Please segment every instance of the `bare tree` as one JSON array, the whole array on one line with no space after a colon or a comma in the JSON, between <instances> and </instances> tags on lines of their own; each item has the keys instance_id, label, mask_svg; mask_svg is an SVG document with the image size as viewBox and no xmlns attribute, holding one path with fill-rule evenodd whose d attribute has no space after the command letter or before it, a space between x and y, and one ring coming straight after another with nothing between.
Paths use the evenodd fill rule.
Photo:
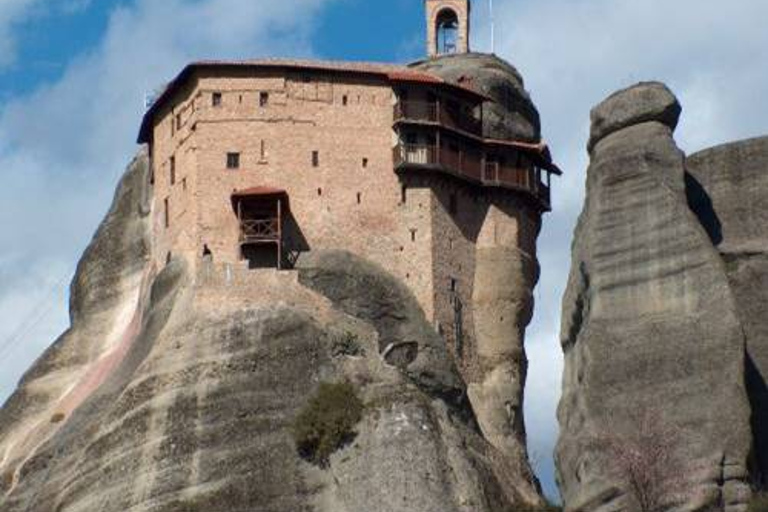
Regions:
<instances>
[{"instance_id":1,"label":"bare tree","mask_svg":"<svg viewBox=\"0 0 768 512\"><path fill-rule=\"evenodd\" d=\"M633 429L624 435L611 434L601 435L599 440L607 450L610 460L610 470L619 477L636 509L641 512L658 512L664 510L672 502L678 501L686 491L686 476L683 464L677 454L680 433L678 429L666 424L658 414L645 411L632 416Z\"/></svg>"}]
</instances>

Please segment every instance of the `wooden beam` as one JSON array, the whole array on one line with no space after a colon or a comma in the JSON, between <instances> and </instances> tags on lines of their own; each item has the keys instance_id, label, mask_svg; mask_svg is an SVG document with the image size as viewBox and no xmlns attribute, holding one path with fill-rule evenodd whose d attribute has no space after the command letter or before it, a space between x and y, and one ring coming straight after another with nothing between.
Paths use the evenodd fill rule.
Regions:
<instances>
[{"instance_id":1,"label":"wooden beam","mask_svg":"<svg viewBox=\"0 0 768 512\"><path fill-rule=\"evenodd\" d=\"M277 200L277 270L282 270L283 262L283 200L278 197Z\"/></svg>"},{"instance_id":2,"label":"wooden beam","mask_svg":"<svg viewBox=\"0 0 768 512\"><path fill-rule=\"evenodd\" d=\"M242 224L242 201L238 197L237 202L238 235L238 246L240 254L240 259L246 259L243 251L243 246L241 242L242 232L243 227Z\"/></svg>"}]
</instances>

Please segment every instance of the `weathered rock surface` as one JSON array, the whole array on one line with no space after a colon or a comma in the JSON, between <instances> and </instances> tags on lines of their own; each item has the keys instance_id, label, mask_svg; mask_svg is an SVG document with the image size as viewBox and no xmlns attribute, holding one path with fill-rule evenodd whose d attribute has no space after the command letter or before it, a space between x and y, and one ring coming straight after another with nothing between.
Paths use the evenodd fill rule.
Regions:
<instances>
[{"instance_id":1,"label":"weathered rock surface","mask_svg":"<svg viewBox=\"0 0 768 512\"><path fill-rule=\"evenodd\" d=\"M752 469L753 480L764 487L768 486L768 375L768 138L764 137L724 145L706 150L688 157L686 165L689 174L688 192L691 209L696 213L723 259L736 302L739 315L747 337L747 384L752 410L752 425L755 443L755 465Z\"/></svg>"},{"instance_id":2,"label":"weathered rock surface","mask_svg":"<svg viewBox=\"0 0 768 512\"><path fill-rule=\"evenodd\" d=\"M699 510L707 506L728 510L745 510L749 494L747 463L751 449L750 412L744 381L744 336L735 301L719 255L686 203L684 156L671 137L679 112L676 99L662 86L643 84L615 94L593 111L592 158L587 177L587 199L575 233L571 273L563 304L561 340L565 356L562 399L558 413L561 431L556 453L559 481L568 510L636 510L626 477L619 470L621 454L645 448L635 445L639 417L652 417L663 445L669 446L661 471L665 480L678 480L677 492L669 492L667 505Z\"/></svg>"},{"instance_id":3,"label":"weathered rock surface","mask_svg":"<svg viewBox=\"0 0 768 512\"><path fill-rule=\"evenodd\" d=\"M676 97L665 85L657 82L647 82L616 92L592 110L591 115L591 130L588 148L591 153L596 143L611 134L629 127L647 122L658 122L667 126L674 131L677 125L682 109Z\"/></svg>"},{"instance_id":4,"label":"weathered rock surface","mask_svg":"<svg viewBox=\"0 0 768 512\"><path fill-rule=\"evenodd\" d=\"M139 321L138 314L142 284L146 279L146 263L150 249L148 196L146 186L149 171L146 152L142 152L130 165L118 188L111 208L81 260L71 290L70 308L71 328L60 337L25 375L17 392L6 402L0 415L0 465L3 469L0 490L13 484L19 475L9 468L17 468L59 428L51 421L55 415L69 415L103 380L103 376L114 368L115 362L126 350L125 333L135 329Z\"/></svg>"},{"instance_id":5,"label":"weathered rock surface","mask_svg":"<svg viewBox=\"0 0 768 512\"><path fill-rule=\"evenodd\" d=\"M443 56L415 63L413 66L441 77L446 80L457 83L464 83L484 93L495 100L495 103L487 102L484 106L484 133L489 138L519 140L530 142L539 142L541 138L540 116L524 86L523 77L512 65L492 54L469 53ZM466 81L471 78L471 82Z\"/></svg>"},{"instance_id":6,"label":"weathered rock surface","mask_svg":"<svg viewBox=\"0 0 768 512\"><path fill-rule=\"evenodd\" d=\"M497 205L488 211L477 239L474 282L470 306L465 313L473 327L465 342L472 359L472 369L464 374L468 384L468 395L483 435L495 446L506 463L496 472L516 475L514 480L530 479L528 499L532 500L540 493L538 484L527 462L526 436L523 412L523 399L527 370L527 359L524 346L525 330L531 320L533 308L533 291L538 281L539 269L536 254L536 241L541 223L541 213L529 210L521 204L514 207ZM471 53L442 56L415 63L414 67L433 73L450 82L463 84L483 93L494 100L483 104L483 132L486 137L540 143L542 138L539 113L525 88L522 76L512 65L494 55ZM516 220L514 224L496 220L497 209L506 209L505 213Z\"/></svg>"},{"instance_id":7,"label":"weathered rock surface","mask_svg":"<svg viewBox=\"0 0 768 512\"><path fill-rule=\"evenodd\" d=\"M480 432L465 396L465 386L451 359L406 287L377 267L345 253L314 254L302 261L298 279L306 286L297 302L257 307L232 295L232 304L203 300L202 285L181 260L175 260L160 271L148 267L147 185L146 157L141 155L123 179L113 207L81 263L73 290L73 326L30 371L0 415L0 508L5 512L209 512L213 511L444 512L508 511L529 495L531 482L498 473L498 453ZM367 406L353 440L331 456L327 469L316 467L300 458L291 436L292 422L320 382L350 380ZM337 341L350 335L362 350L353 354L338 350Z\"/></svg>"}]
</instances>

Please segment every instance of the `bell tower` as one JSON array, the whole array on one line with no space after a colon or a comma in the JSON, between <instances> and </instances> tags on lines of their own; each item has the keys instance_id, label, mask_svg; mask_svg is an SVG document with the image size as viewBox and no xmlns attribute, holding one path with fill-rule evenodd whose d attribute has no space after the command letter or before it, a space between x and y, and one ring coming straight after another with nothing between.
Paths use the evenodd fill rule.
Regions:
<instances>
[{"instance_id":1,"label":"bell tower","mask_svg":"<svg viewBox=\"0 0 768 512\"><path fill-rule=\"evenodd\" d=\"M470 0L425 0L426 8L428 57L434 57L449 54L469 52Z\"/></svg>"}]
</instances>

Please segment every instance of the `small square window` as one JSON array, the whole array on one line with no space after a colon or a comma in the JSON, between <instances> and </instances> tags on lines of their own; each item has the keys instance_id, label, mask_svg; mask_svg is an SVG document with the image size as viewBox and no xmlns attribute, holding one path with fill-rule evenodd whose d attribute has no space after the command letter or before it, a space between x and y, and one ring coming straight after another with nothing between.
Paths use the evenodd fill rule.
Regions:
<instances>
[{"instance_id":1,"label":"small square window","mask_svg":"<svg viewBox=\"0 0 768 512\"><path fill-rule=\"evenodd\" d=\"M265 92L261 92L259 96L259 103L260 107L265 107L268 105L269 101L269 93Z\"/></svg>"},{"instance_id":2,"label":"small square window","mask_svg":"<svg viewBox=\"0 0 768 512\"><path fill-rule=\"evenodd\" d=\"M220 92L214 92L212 95L212 106L217 107L221 106L222 104L222 93Z\"/></svg>"},{"instance_id":3,"label":"small square window","mask_svg":"<svg viewBox=\"0 0 768 512\"><path fill-rule=\"evenodd\" d=\"M312 152L312 166L314 167L318 167L319 165L319 151L316 151L316 150Z\"/></svg>"},{"instance_id":4,"label":"small square window","mask_svg":"<svg viewBox=\"0 0 768 512\"><path fill-rule=\"evenodd\" d=\"M227 169L238 169L240 166L240 153L227 153L227 157L226 161Z\"/></svg>"}]
</instances>

